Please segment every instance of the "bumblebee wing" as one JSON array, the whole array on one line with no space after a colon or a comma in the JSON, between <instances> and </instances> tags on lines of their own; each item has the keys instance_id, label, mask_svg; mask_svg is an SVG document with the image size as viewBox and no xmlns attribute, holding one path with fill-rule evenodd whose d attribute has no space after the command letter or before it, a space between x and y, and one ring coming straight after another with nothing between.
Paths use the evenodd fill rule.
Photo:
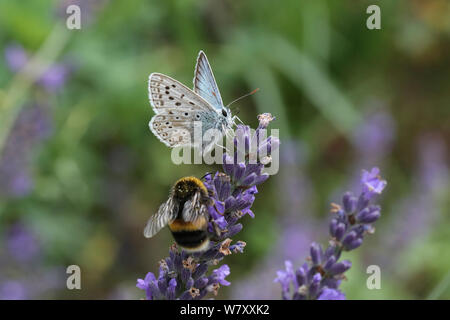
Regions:
<instances>
[{"instance_id":1,"label":"bumblebee wing","mask_svg":"<svg viewBox=\"0 0 450 320\"><path fill-rule=\"evenodd\" d=\"M200 198L201 200L201 194L200 192L196 192L192 198L192 199L186 201L183 208L182 215L184 221L195 221L199 216L208 214L207 213L207 206L201 203Z\"/></svg>"},{"instance_id":2,"label":"bumblebee wing","mask_svg":"<svg viewBox=\"0 0 450 320\"><path fill-rule=\"evenodd\" d=\"M157 213L150 217L144 230L144 235L147 239L152 237L171 221L175 219L178 211L178 206L173 200L171 196L166 202L161 205Z\"/></svg>"}]
</instances>

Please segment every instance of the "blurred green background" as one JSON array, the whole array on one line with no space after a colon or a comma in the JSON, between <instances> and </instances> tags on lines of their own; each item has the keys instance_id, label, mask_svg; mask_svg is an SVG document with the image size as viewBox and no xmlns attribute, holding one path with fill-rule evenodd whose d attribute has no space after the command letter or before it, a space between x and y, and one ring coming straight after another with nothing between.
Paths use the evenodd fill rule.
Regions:
<instances>
[{"instance_id":1,"label":"blurred green background","mask_svg":"<svg viewBox=\"0 0 450 320\"><path fill-rule=\"evenodd\" d=\"M223 261L231 266L230 287L221 288L218 299L280 298L280 288L273 281L277 269L282 269L286 258L294 260L297 266L306 258L310 241L327 241L329 202L339 202L342 191L355 190L355 182L362 169L378 166L389 184L380 200L382 215L375 234L367 237L362 247L346 257L354 263L342 288L348 299L450 299L449 143L450 139L450 2L446 0L312 1L298 0L139 1L135 0L23 1L0 1L0 269L0 299L64 298L69 299L143 299L144 293L135 287L136 280L157 269L173 241L167 228L150 241L141 235L147 219L166 198L171 184L182 176L197 175L221 168L202 165L173 165L169 151L147 128L152 114L147 95L147 78L151 72L166 73L190 87L198 50L205 50L213 69L225 104L258 87L260 92L237 103L240 119L254 127L257 113L269 112L276 116L271 128L280 128L280 171L261 187L253 207L256 217L243 219L244 229L235 239L247 242L246 253L233 255ZM82 290L67 290L65 268L74 263L82 268ZM73 2L81 7L82 30L67 30L65 9ZM366 29L367 7L373 3L381 6L381 30ZM367 266L380 265L382 278L382 290L367 290Z\"/></svg>"}]
</instances>

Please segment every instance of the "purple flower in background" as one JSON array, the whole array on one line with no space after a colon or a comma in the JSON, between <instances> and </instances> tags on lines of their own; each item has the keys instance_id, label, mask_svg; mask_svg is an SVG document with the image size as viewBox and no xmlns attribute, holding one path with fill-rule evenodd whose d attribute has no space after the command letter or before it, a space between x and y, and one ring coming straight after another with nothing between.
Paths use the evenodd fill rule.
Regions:
<instances>
[{"instance_id":1,"label":"purple flower in background","mask_svg":"<svg viewBox=\"0 0 450 320\"><path fill-rule=\"evenodd\" d=\"M10 300L44 298L52 294L56 289L60 289L65 285L66 273L66 268L50 266L47 264L43 265L42 252L37 234L30 226L21 221L19 221L5 227L5 231L2 235L1 240L5 247L0 247L0 300L6 299Z\"/></svg>"},{"instance_id":2,"label":"purple flower in background","mask_svg":"<svg viewBox=\"0 0 450 320\"><path fill-rule=\"evenodd\" d=\"M10 69L11 71L16 72L20 71L21 68L25 66L25 65L28 61L28 57L24 49L19 45L10 45L6 47L5 52L5 58L7 65Z\"/></svg>"},{"instance_id":3,"label":"purple flower in background","mask_svg":"<svg viewBox=\"0 0 450 320\"><path fill-rule=\"evenodd\" d=\"M0 284L0 300L23 300L28 298L27 290L23 283L19 281L13 280L8 280L8 281L1 283Z\"/></svg>"},{"instance_id":4,"label":"purple flower in background","mask_svg":"<svg viewBox=\"0 0 450 320\"><path fill-rule=\"evenodd\" d=\"M358 159L360 159L360 164L364 166L380 162L385 155L390 152L395 135L395 125L394 120L391 115L387 110L379 109L379 110L366 114L361 125L356 128L352 138L352 142L358 153Z\"/></svg>"},{"instance_id":5,"label":"purple flower in background","mask_svg":"<svg viewBox=\"0 0 450 320\"><path fill-rule=\"evenodd\" d=\"M8 230L6 237L6 246L10 255L18 261L23 262L29 261L36 257L39 253L40 249L38 242L34 234L26 226L21 223L17 223Z\"/></svg>"},{"instance_id":6,"label":"purple flower in background","mask_svg":"<svg viewBox=\"0 0 450 320\"><path fill-rule=\"evenodd\" d=\"M72 71L72 67L67 64L53 64L46 70L38 80L38 84L46 88L49 92L53 92L57 91L63 87Z\"/></svg>"},{"instance_id":7,"label":"purple flower in background","mask_svg":"<svg viewBox=\"0 0 450 320\"><path fill-rule=\"evenodd\" d=\"M389 220L385 222L386 236L381 239L377 249L367 253L368 259L378 261L379 265L385 270L391 270L396 273L394 267L399 256L398 252L403 252L420 238L426 237L435 224L439 222L440 215L446 212L446 202L448 198L449 178L449 172L448 161L446 158L447 151L445 142L440 136L432 135L421 136L418 142L416 172L413 176L411 193L400 199L394 205L392 211L396 213L390 216ZM389 256L384 253L387 251L391 252Z\"/></svg>"},{"instance_id":8,"label":"purple flower in background","mask_svg":"<svg viewBox=\"0 0 450 320\"><path fill-rule=\"evenodd\" d=\"M275 281L281 283L283 299L303 300L308 299L342 299L346 297L338 289L346 271L351 268L351 262L347 260L339 261L342 252L353 250L361 246L365 235L374 232L372 225L380 216L380 207L369 203L375 194L381 193L387 183L379 177L379 171L376 167L369 172L364 171L361 180L364 191L357 197L349 192L345 193L342 199L342 205L332 203L331 211L334 215L329 225L329 231L331 239L325 251L319 243L311 243L309 261L295 271L291 262L286 261L286 270L278 271ZM377 193L371 189L375 186Z\"/></svg>"},{"instance_id":9,"label":"purple flower in background","mask_svg":"<svg viewBox=\"0 0 450 320\"><path fill-rule=\"evenodd\" d=\"M71 63L54 63L47 68L37 80L37 84L39 85L49 92L54 92L60 90L65 84L70 75L73 71L74 67ZM6 47L5 52L5 57L6 63L9 68L12 72L18 72L27 64L29 60L29 56L22 46L15 44Z\"/></svg>"},{"instance_id":10,"label":"purple flower in background","mask_svg":"<svg viewBox=\"0 0 450 320\"><path fill-rule=\"evenodd\" d=\"M243 142L244 150L238 150L232 155L224 154L223 172L218 172L206 175L204 183L209 192L213 205L209 206L210 220L208 228L212 240L210 246L206 251L189 254L183 250L179 252L175 244L171 247L168 257L161 261L158 278L150 271L144 279L138 279L137 287L146 292L146 298L154 300L168 299L195 300L201 299L209 293L216 295L221 285L227 286L231 284L226 278L230 273L229 265L223 265L208 272L210 266L217 265L225 256L238 252L242 253L246 243L239 241L233 243L231 238L242 230L243 225L237 222L248 213L253 219L254 215L250 208L254 202L257 186L264 182L269 176L263 172L264 167L259 156L262 153L265 160L270 157L271 151L275 150L279 144L278 139L274 137L262 138L263 131L273 118L269 113L258 116L259 125L256 131L252 134L248 126L238 126L234 142L236 146ZM257 159L256 163L250 163L249 159ZM265 146L266 152L261 152L261 146ZM242 154L244 161L238 161ZM256 147L250 144L256 141ZM239 156L238 151L243 153Z\"/></svg>"},{"instance_id":11,"label":"purple flower in background","mask_svg":"<svg viewBox=\"0 0 450 320\"><path fill-rule=\"evenodd\" d=\"M51 131L51 122L48 107L44 105L33 104L22 108L6 140L4 148L0 157L0 193L8 196L19 197L24 196L30 192L32 188L32 180L29 173L28 164L32 155L33 147L39 142L48 137Z\"/></svg>"}]
</instances>

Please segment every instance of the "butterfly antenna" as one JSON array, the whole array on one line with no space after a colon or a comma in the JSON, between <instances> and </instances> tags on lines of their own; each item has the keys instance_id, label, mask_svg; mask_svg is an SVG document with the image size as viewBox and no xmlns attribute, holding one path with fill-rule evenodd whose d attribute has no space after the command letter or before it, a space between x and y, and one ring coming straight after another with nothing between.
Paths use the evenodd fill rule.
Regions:
<instances>
[{"instance_id":1,"label":"butterfly antenna","mask_svg":"<svg viewBox=\"0 0 450 320\"><path fill-rule=\"evenodd\" d=\"M254 89L256 90L251 91L251 92L244 95L236 99L229 103L226 107L228 107L232 104L248 96L252 95L258 91L259 91L259 88Z\"/></svg>"}]
</instances>

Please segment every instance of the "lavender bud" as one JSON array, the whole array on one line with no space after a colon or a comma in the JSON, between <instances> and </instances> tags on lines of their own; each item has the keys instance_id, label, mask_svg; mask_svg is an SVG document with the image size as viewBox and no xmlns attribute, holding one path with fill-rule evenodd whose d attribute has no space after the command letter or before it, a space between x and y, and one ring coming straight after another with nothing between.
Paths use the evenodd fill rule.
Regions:
<instances>
[{"instance_id":1,"label":"lavender bud","mask_svg":"<svg viewBox=\"0 0 450 320\"><path fill-rule=\"evenodd\" d=\"M193 279L195 279L195 280L203 276L206 272L208 268L208 265L205 263L200 263L195 270L192 275Z\"/></svg>"},{"instance_id":2,"label":"lavender bud","mask_svg":"<svg viewBox=\"0 0 450 320\"><path fill-rule=\"evenodd\" d=\"M175 271L179 273L183 269L181 256L178 254L176 254L173 261L174 261L174 267Z\"/></svg>"},{"instance_id":3,"label":"lavender bud","mask_svg":"<svg viewBox=\"0 0 450 320\"><path fill-rule=\"evenodd\" d=\"M357 222L358 221L362 223L366 223L366 224L375 222L380 216L380 211L376 210L369 210L369 208L365 208L356 215Z\"/></svg>"},{"instance_id":4,"label":"lavender bud","mask_svg":"<svg viewBox=\"0 0 450 320\"><path fill-rule=\"evenodd\" d=\"M346 230L346 227L344 223L340 222L341 223L338 223L335 233L335 238L339 241L341 240Z\"/></svg>"},{"instance_id":5,"label":"lavender bud","mask_svg":"<svg viewBox=\"0 0 450 320\"><path fill-rule=\"evenodd\" d=\"M149 288L151 292L152 296L154 300L160 300L162 297L162 295L158 287L154 281L150 281L152 282L149 282Z\"/></svg>"},{"instance_id":6,"label":"lavender bud","mask_svg":"<svg viewBox=\"0 0 450 320\"><path fill-rule=\"evenodd\" d=\"M223 237L225 237L229 238L235 235L241 231L243 227L243 225L239 223L239 224L234 225L229 228L228 231Z\"/></svg>"},{"instance_id":7,"label":"lavender bud","mask_svg":"<svg viewBox=\"0 0 450 320\"><path fill-rule=\"evenodd\" d=\"M159 279L157 283L158 285L158 287L160 291L163 295L166 293L167 287L167 280L163 278L161 279Z\"/></svg>"},{"instance_id":8,"label":"lavender bud","mask_svg":"<svg viewBox=\"0 0 450 320\"><path fill-rule=\"evenodd\" d=\"M314 242L313 244L312 242L310 249L310 253L313 265L318 265L321 263L323 252L322 247L321 245Z\"/></svg>"},{"instance_id":9,"label":"lavender bud","mask_svg":"<svg viewBox=\"0 0 450 320\"><path fill-rule=\"evenodd\" d=\"M183 283L186 283L191 276L191 273L189 269L183 268L181 272L181 279Z\"/></svg>"},{"instance_id":10,"label":"lavender bud","mask_svg":"<svg viewBox=\"0 0 450 320\"><path fill-rule=\"evenodd\" d=\"M296 272L296 278L298 286L302 286L302 285L306 284L307 278L307 276L305 271L301 266Z\"/></svg>"},{"instance_id":11,"label":"lavender bud","mask_svg":"<svg viewBox=\"0 0 450 320\"><path fill-rule=\"evenodd\" d=\"M329 228L329 232L332 237L335 237L337 227L338 223L337 219L333 218L330 222Z\"/></svg>"},{"instance_id":12,"label":"lavender bud","mask_svg":"<svg viewBox=\"0 0 450 320\"><path fill-rule=\"evenodd\" d=\"M363 240L360 236L359 238L357 238L347 245L346 244L345 249L349 251L357 248L362 245Z\"/></svg>"},{"instance_id":13,"label":"lavender bud","mask_svg":"<svg viewBox=\"0 0 450 320\"><path fill-rule=\"evenodd\" d=\"M240 184L244 186L249 186L253 184L257 177L258 176L254 173L251 174L243 179L243 180Z\"/></svg>"},{"instance_id":14,"label":"lavender bud","mask_svg":"<svg viewBox=\"0 0 450 320\"><path fill-rule=\"evenodd\" d=\"M269 175L265 173L266 174L262 174L257 177L253 183L253 185L258 185L266 181L269 177Z\"/></svg>"},{"instance_id":15,"label":"lavender bud","mask_svg":"<svg viewBox=\"0 0 450 320\"><path fill-rule=\"evenodd\" d=\"M189 277L189 278L186 283L186 287L189 288L194 286L194 281L192 277Z\"/></svg>"},{"instance_id":16,"label":"lavender bud","mask_svg":"<svg viewBox=\"0 0 450 320\"><path fill-rule=\"evenodd\" d=\"M233 157L229 156L228 154L224 153L223 158L223 164L222 166L225 173L229 176L231 176L233 171L234 164L233 163Z\"/></svg>"},{"instance_id":17,"label":"lavender bud","mask_svg":"<svg viewBox=\"0 0 450 320\"><path fill-rule=\"evenodd\" d=\"M366 206L367 207L369 203L369 199L367 199L364 194L361 194L359 198L358 198L356 210L359 211L363 210Z\"/></svg>"},{"instance_id":18,"label":"lavender bud","mask_svg":"<svg viewBox=\"0 0 450 320\"><path fill-rule=\"evenodd\" d=\"M310 297L315 297L318 293L320 289L320 283L322 278L320 274L321 273L316 273L313 277L312 282L310 285L309 289L309 293Z\"/></svg>"},{"instance_id":19,"label":"lavender bud","mask_svg":"<svg viewBox=\"0 0 450 320\"><path fill-rule=\"evenodd\" d=\"M343 206L346 213L351 213L355 210L356 206L356 198L349 192L348 192L344 194L343 199Z\"/></svg>"},{"instance_id":20,"label":"lavender bud","mask_svg":"<svg viewBox=\"0 0 450 320\"><path fill-rule=\"evenodd\" d=\"M324 265L323 268L328 271L335 263L336 261L336 257L332 256L330 256Z\"/></svg>"},{"instance_id":21,"label":"lavender bud","mask_svg":"<svg viewBox=\"0 0 450 320\"><path fill-rule=\"evenodd\" d=\"M330 257L335 255L336 250L336 246L334 245L329 245L325 251L324 255L324 259L326 259L330 258Z\"/></svg>"},{"instance_id":22,"label":"lavender bud","mask_svg":"<svg viewBox=\"0 0 450 320\"><path fill-rule=\"evenodd\" d=\"M246 168L244 163L240 163L236 165L235 164L233 171L233 180L236 181L240 181L243 176L244 172L245 172L245 168Z\"/></svg>"},{"instance_id":23,"label":"lavender bud","mask_svg":"<svg viewBox=\"0 0 450 320\"><path fill-rule=\"evenodd\" d=\"M356 239L357 235L355 231L350 231L345 237L342 242L343 246L347 248L352 242Z\"/></svg>"},{"instance_id":24,"label":"lavender bud","mask_svg":"<svg viewBox=\"0 0 450 320\"><path fill-rule=\"evenodd\" d=\"M191 294L190 290L187 290L185 291L181 294L179 299L182 300L191 300L193 299Z\"/></svg>"},{"instance_id":25,"label":"lavender bud","mask_svg":"<svg viewBox=\"0 0 450 320\"><path fill-rule=\"evenodd\" d=\"M194 286L195 288L202 289L208 284L208 278L206 277L201 277L203 278L199 278L196 282L195 280Z\"/></svg>"},{"instance_id":26,"label":"lavender bud","mask_svg":"<svg viewBox=\"0 0 450 320\"><path fill-rule=\"evenodd\" d=\"M327 271L332 275L342 274L345 272L349 269L351 268L351 262L347 260L342 260L344 261L336 263Z\"/></svg>"}]
</instances>

